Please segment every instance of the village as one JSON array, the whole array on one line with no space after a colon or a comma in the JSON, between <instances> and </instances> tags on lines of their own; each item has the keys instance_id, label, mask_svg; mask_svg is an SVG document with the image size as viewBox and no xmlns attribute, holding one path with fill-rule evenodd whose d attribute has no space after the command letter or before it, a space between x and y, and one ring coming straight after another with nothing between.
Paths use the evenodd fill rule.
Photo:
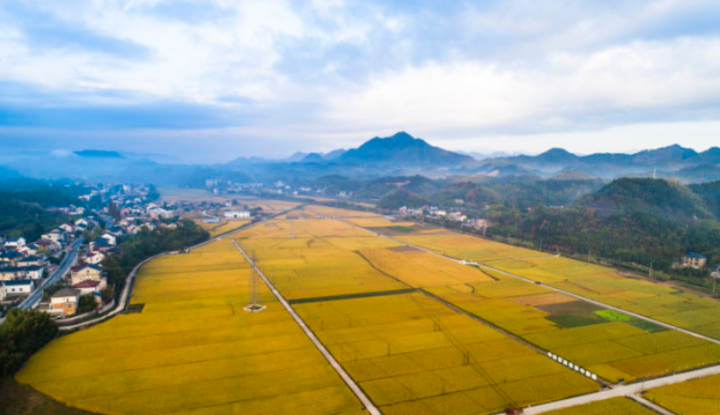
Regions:
<instances>
[{"instance_id":1,"label":"village","mask_svg":"<svg viewBox=\"0 0 720 415\"><path fill-rule=\"evenodd\" d=\"M86 204L93 199L101 198L105 207L94 209L72 205L52 208L68 215L72 219L41 235L38 240L28 241L20 236L0 236L0 311L5 312L14 307L44 311L59 319L84 314L97 313L113 306L113 287L109 283L103 263L106 258L120 252L118 245L120 238L136 235L144 230L151 231L158 228L176 228L178 224L175 211L172 206L161 206L152 201L151 190L147 185L119 185L99 185L89 193L79 197L78 205ZM195 206L183 206L189 210Z\"/></svg>"}]
</instances>

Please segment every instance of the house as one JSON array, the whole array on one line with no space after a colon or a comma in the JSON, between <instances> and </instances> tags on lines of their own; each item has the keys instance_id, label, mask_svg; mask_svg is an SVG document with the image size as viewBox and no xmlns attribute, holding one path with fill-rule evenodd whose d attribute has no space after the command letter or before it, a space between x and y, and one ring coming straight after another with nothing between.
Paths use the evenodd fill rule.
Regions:
<instances>
[{"instance_id":1,"label":"house","mask_svg":"<svg viewBox=\"0 0 720 415\"><path fill-rule=\"evenodd\" d=\"M22 237L8 237L6 241L5 240L5 245L6 249L8 248L12 248L16 249L24 247L26 244L26 240Z\"/></svg>"},{"instance_id":2,"label":"house","mask_svg":"<svg viewBox=\"0 0 720 415\"><path fill-rule=\"evenodd\" d=\"M87 228L88 226L89 225L87 220L83 218L82 218L75 220L75 226L78 227L82 227Z\"/></svg>"},{"instance_id":3,"label":"house","mask_svg":"<svg viewBox=\"0 0 720 415\"><path fill-rule=\"evenodd\" d=\"M37 244L39 252L47 252L50 256L58 252L62 249L62 245L59 242L48 239L43 239L35 243Z\"/></svg>"},{"instance_id":4,"label":"house","mask_svg":"<svg viewBox=\"0 0 720 415\"><path fill-rule=\"evenodd\" d=\"M84 259L86 263L91 264L100 264L104 260L105 256L102 252L98 251L94 251L89 253L88 253L86 257Z\"/></svg>"},{"instance_id":5,"label":"house","mask_svg":"<svg viewBox=\"0 0 720 415\"><path fill-rule=\"evenodd\" d=\"M102 268L95 264L83 264L76 266L71 269L71 280L72 286L86 280L91 280L100 281L102 278Z\"/></svg>"},{"instance_id":6,"label":"house","mask_svg":"<svg viewBox=\"0 0 720 415\"><path fill-rule=\"evenodd\" d=\"M13 266L17 265L17 262L26 257L22 253L14 251L5 251L0 254L0 262L7 266L8 264Z\"/></svg>"},{"instance_id":7,"label":"house","mask_svg":"<svg viewBox=\"0 0 720 415\"><path fill-rule=\"evenodd\" d=\"M41 235L41 239L46 240L48 240L60 243L64 241L64 231L63 231L59 229L54 229L48 233Z\"/></svg>"},{"instance_id":8,"label":"house","mask_svg":"<svg viewBox=\"0 0 720 415\"><path fill-rule=\"evenodd\" d=\"M96 299L99 303L101 300L101 293L107 286L106 279L102 278L100 281L92 280L86 280L73 285L72 288L76 289L80 291L80 295L92 294L97 295Z\"/></svg>"},{"instance_id":9,"label":"house","mask_svg":"<svg viewBox=\"0 0 720 415\"><path fill-rule=\"evenodd\" d=\"M250 217L250 213L249 211L241 210L229 210L224 212L224 217L230 219L249 219Z\"/></svg>"},{"instance_id":10,"label":"house","mask_svg":"<svg viewBox=\"0 0 720 415\"><path fill-rule=\"evenodd\" d=\"M43 278L44 270L44 266L33 265L32 266L16 267L0 267L0 280L7 280L24 279L39 280Z\"/></svg>"},{"instance_id":11,"label":"house","mask_svg":"<svg viewBox=\"0 0 720 415\"><path fill-rule=\"evenodd\" d=\"M100 237L106 239L110 245L116 245L117 239L116 241L116 236L112 234L106 232Z\"/></svg>"},{"instance_id":12,"label":"house","mask_svg":"<svg viewBox=\"0 0 720 415\"><path fill-rule=\"evenodd\" d=\"M72 288L62 288L52 295L50 303L50 314L59 314L65 316L70 316L76 313L80 295L80 290Z\"/></svg>"},{"instance_id":13,"label":"house","mask_svg":"<svg viewBox=\"0 0 720 415\"><path fill-rule=\"evenodd\" d=\"M30 293L34 290L35 286L35 282L32 280L14 280L10 281L4 281L3 283L6 288L7 296L12 296L25 295Z\"/></svg>"},{"instance_id":14,"label":"house","mask_svg":"<svg viewBox=\"0 0 720 415\"><path fill-rule=\"evenodd\" d=\"M174 217L175 217L175 213L172 211L160 208L154 208L149 210L149 214L151 218L156 219L170 219Z\"/></svg>"},{"instance_id":15,"label":"house","mask_svg":"<svg viewBox=\"0 0 720 415\"><path fill-rule=\"evenodd\" d=\"M691 267L697 269L701 268L705 266L707 262L707 258L700 254L693 252L689 252L684 256L682 258L682 264L681 262L682 267Z\"/></svg>"},{"instance_id":16,"label":"house","mask_svg":"<svg viewBox=\"0 0 720 415\"><path fill-rule=\"evenodd\" d=\"M74 230L74 226L71 224L67 224L67 223L59 226L58 228L65 232L72 233Z\"/></svg>"},{"instance_id":17,"label":"house","mask_svg":"<svg viewBox=\"0 0 720 415\"><path fill-rule=\"evenodd\" d=\"M33 244L26 245L22 250L26 255L33 256L38 254L38 252L39 246L35 243L31 243Z\"/></svg>"},{"instance_id":18,"label":"house","mask_svg":"<svg viewBox=\"0 0 720 415\"><path fill-rule=\"evenodd\" d=\"M102 251L111 248L112 246L108 241L107 239L102 237L98 237L90 243L90 249L93 251Z\"/></svg>"},{"instance_id":19,"label":"house","mask_svg":"<svg viewBox=\"0 0 720 415\"><path fill-rule=\"evenodd\" d=\"M20 259L16 262L17 266L21 267L32 266L42 266L44 263L44 258L40 256L36 255L30 255L21 259Z\"/></svg>"},{"instance_id":20,"label":"house","mask_svg":"<svg viewBox=\"0 0 720 415\"><path fill-rule=\"evenodd\" d=\"M4 283L2 282L0 282L0 302L2 302L6 300L7 296L7 288L6 288Z\"/></svg>"}]
</instances>

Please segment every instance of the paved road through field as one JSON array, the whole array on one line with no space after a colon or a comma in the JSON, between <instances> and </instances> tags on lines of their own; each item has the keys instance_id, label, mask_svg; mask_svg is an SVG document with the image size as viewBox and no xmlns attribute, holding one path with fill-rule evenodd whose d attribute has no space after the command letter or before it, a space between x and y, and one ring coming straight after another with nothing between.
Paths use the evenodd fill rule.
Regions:
<instances>
[{"instance_id":1,"label":"paved road through field","mask_svg":"<svg viewBox=\"0 0 720 415\"><path fill-rule=\"evenodd\" d=\"M372 415L382 415L379 410L355 381L350 376L341 365L327 349L292 307L240 246L234 238L232 242L265 283L273 294L293 318L307 336L326 359L332 367L360 401L368 412Z\"/></svg>"}]
</instances>

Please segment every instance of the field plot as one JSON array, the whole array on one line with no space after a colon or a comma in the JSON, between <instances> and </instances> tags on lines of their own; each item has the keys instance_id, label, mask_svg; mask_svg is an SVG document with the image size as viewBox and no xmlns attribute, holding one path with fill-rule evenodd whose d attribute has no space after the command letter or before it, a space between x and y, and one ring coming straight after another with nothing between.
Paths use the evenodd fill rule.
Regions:
<instances>
[{"instance_id":1,"label":"field plot","mask_svg":"<svg viewBox=\"0 0 720 415\"><path fill-rule=\"evenodd\" d=\"M306 220L272 221L238 233L238 241L247 252L255 254L258 265L287 299L298 299L395 290L408 288L388 277L377 270L355 251L364 247L377 248L399 246L399 244L384 238L374 237L371 233L337 221L328 219Z\"/></svg>"},{"instance_id":2,"label":"field plot","mask_svg":"<svg viewBox=\"0 0 720 415\"><path fill-rule=\"evenodd\" d=\"M488 265L596 300L706 335L720 339L720 303L714 300L695 295L669 286L665 286L642 280L628 278L620 275L613 269L564 258L553 257L516 260L490 261Z\"/></svg>"},{"instance_id":3,"label":"field plot","mask_svg":"<svg viewBox=\"0 0 720 415\"><path fill-rule=\"evenodd\" d=\"M211 237L212 237L234 230L239 228L251 222L248 220L224 220L217 223L206 223L199 220L194 221L202 228L208 231Z\"/></svg>"},{"instance_id":4,"label":"field plot","mask_svg":"<svg viewBox=\"0 0 720 415\"><path fill-rule=\"evenodd\" d=\"M341 364L385 414L486 414L499 412L509 407L519 407L591 392L599 389L599 385L586 377L572 371L497 331L422 294L416 293L389 296L295 304L295 308Z\"/></svg>"},{"instance_id":5,"label":"field plot","mask_svg":"<svg viewBox=\"0 0 720 415\"><path fill-rule=\"evenodd\" d=\"M382 216L376 213L354 210L317 205L305 205L305 210L327 217L332 218L352 218L375 217L382 218Z\"/></svg>"},{"instance_id":6,"label":"field plot","mask_svg":"<svg viewBox=\"0 0 720 415\"><path fill-rule=\"evenodd\" d=\"M226 240L209 244L188 254L165 256L146 264L138 278L132 301L136 305L145 304L140 312L121 315L97 326L56 339L34 356L17 375L17 379L65 403L94 412L112 414L204 414L237 413L247 414L288 413L352 414L361 413L362 406L289 315L262 286L262 294L268 309L260 313L247 313L240 308L247 303L249 268L230 241Z\"/></svg>"},{"instance_id":7,"label":"field plot","mask_svg":"<svg viewBox=\"0 0 720 415\"><path fill-rule=\"evenodd\" d=\"M550 412L546 412L547 415L608 415L612 414L623 415L656 415L656 412L645 407L629 398L623 397L618 397L576 406Z\"/></svg>"},{"instance_id":8,"label":"field plot","mask_svg":"<svg viewBox=\"0 0 720 415\"><path fill-rule=\"evenodd\" d=\"M408 247L365 250L360 251L375 267L415 288L424 288L445 300L481 318L612 382L638 380L720 362L720 346L674 330L671 331L625 314L602 308L543 287L490 271L484 271Z\"/></svg>"},{"instance_id":9,"label":"field plot","mask_svg":"<svg viewBox=\"0 0 720 415\"><path fill-rule=\"evenodd\" d=\"M544 253L490 241L470 236L453 233L448 231L433 230L428 230L424 233L420 233L396 237L399 239L412 244L424 247L454 258L482 262L503 259L545 257L550 257L551 255Z\"/></svg>"},{"instance_id":10,"label":"field plot","mask_svg":"<svg viewBox=\"0 0 720 415\"><path fill-rule=\"evenodd\" d=\"M720 302L671 287L643 280L630 278L620 275L613 269L531 250L486 240L478 237L456 234L448 231L438 230L425 230L395 237L406 242L427 248L442 254L461 259L473 260L493 267L508 272L614 306L712 337L720 340Z\"/></svg>"},{"instance_id":11,"label":"field plot","mask_svg":"<svg viewBox=\"0 0 720 415\"><path fill-rule=\"evenodd\" d=\"M684 382L652 389L645 392L644 396L655 403L677 414L710 415L715 415L720 413L720 375L713 375Z\"/></svg>"}]
</instances>

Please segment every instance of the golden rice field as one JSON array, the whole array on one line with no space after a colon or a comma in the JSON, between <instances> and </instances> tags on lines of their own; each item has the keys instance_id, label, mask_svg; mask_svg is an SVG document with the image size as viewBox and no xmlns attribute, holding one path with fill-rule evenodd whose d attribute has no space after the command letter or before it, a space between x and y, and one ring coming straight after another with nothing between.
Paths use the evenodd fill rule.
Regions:
<instances>
[{"instance_id":1,"label":"golden rice field","mask_svg":"<svg viewBox=\"0 0 720 415\"><path fill-rule=\"evenodd\" d=\"M280 304L262 286L262 294L268 309L260 313L247 313L240 308L247 303L249 267L228 239L206 245L188 254L165 256L146 264L138 278L131 302L136 306L144 304L141 312L120 315L100 325L58 338L32 357L17 375L17 379L62 402L89 411L107 414L255 414L282 413L359 414L363 412L359 402Z\"/></svg>"},{"instance_id":2,"label":"golden rice field","mask_svg":"<svg viewBox=\"0 0 720 415\"><path fill-rule=\"evenodd\" d=\"M341 222L329 219L271 221L240 232L236 236L238 241L248 253L254 253L258 264L273 283L288 299L310 298L402 289L406 287L375 269L356 251L363 248L378 248L399 246L399 244L384 238L374 236L370 233Z\"/></svg>"},{"instance_id":3,"label":"golden rice field","mask_svg":"<svg viewBox=\"0 0 720 415\"><path fill-rule=\"evenodd\" d=\"M671 287L644 280L630 278L620 275L614 269L491 241L476 237L440 230L412 233L408 235L396 236L400 240L456 258L476 261L504 271L508 272L614 306L712 337L720 340L720 302Z\"/></svg>"},{"instance_id":4,"label":"golden rice field","mask_svg":"<svg viewBox=\"0 0 720 415\"><path fill-rule=\"evenodd\" d=\"M500 412L509 407L520 407L596 391L600 386L586 377L574 372L495 330L449 308L423 294L408 294L295 304L295 309L384 414L487 414Z\"/></svg>"},{"instance_id":5,"label":"golden rice field","mask_svg":"<svg viewBox=\"0 0 720 415\"><path fill-rule=\"evenodd\" d=\"M415 226L415 222L401 221L393 221L384 217L363 217L361 218L351 218L347 219L347 223L348 222L361 227L372 228L401 227L411 228Z\"/></svg>"},{"instance_id":6,"label":"golden rice field","mask_svg":"<svg viewBox=\"0 0 720 415\"><path fill-rule=\"evenodd\" d=\"M405 247L404 248L372 249L359 251L377 268L412 287L424 288L459 307L579 366L613 383L648 378L720 362L720 345L715 344L674 330L667 330L621 313L615 313L540 286L490 271L484 272L475 267L463 265L436 255Z\"/></svg>"},{"instance_id":7,"label":"golden rice field","mask_svg":"<svg viewBox=\"0 0 720 415\"><path fill-rule=\"evenodd\" d=\"M326 206L316 205L307 205L304 209L309 212L313 212L320 215L331 218L351 218L374 217L383 217L375 213L363 211L346 209Z\"/></svg>"},{"instance_id":8,"label":"golden rice field","mask_svg":"<svg viewBox=\"0 0 720 415\"><path fill-rule=\"evenodd\" d=\"M656 412L647 408L627 397L618 397L576 406L554 411L546 412L545 415L608 415L612 414L623 415L656 415Z\"/></svg>"},{"instance_id":9,"label":"golden rice field","mask_svg":"<svg viewBox=\"0 0 720 415\"><path fill-rule=\"evenodd\" d=\"M644 397L661 406L677 414L710 415L715 415L720 413L720 374L696 379L680 383L665 386L649 390L644 393Z\"/></svg>"},{"instance_id":10,"label":"golden rice field","mask_svg":"<svg viewBox=\"0 0 720 415\"><path fill-rule=\"evenodd\" d=\"M248 220L224 220L217 223L206 223L199 220L194 221L202 228L206 230L210 235L212 237L226 233L239 228L251 222Z\"/></svg>"}]
</instances>

